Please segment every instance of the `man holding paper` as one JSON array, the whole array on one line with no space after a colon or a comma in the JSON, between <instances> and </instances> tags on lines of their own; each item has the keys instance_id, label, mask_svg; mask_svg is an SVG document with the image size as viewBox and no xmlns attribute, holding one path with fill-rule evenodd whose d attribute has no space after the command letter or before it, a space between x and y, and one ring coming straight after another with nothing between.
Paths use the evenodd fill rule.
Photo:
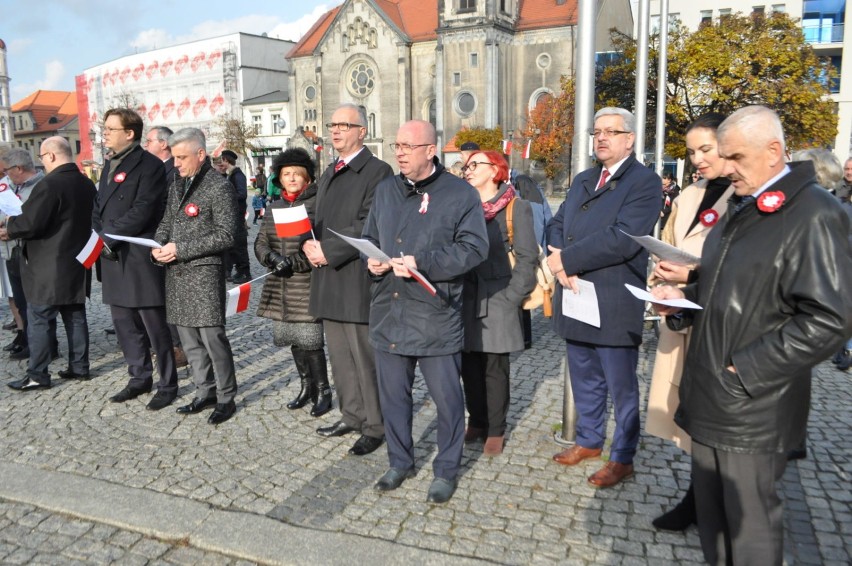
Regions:
<instances>
[{"instance_id":1,"label":"man holding paper","mask_svg":"<svg viewBox=\"0 0 852 566\"><path fill-rule=\"evenodd\" d=\"M395 142L390 144L399 163L400 175L387 178L379 184L363 235L390 256L389 262L371 258L366 263L375 280L370 307L370 341L375 351L381 405L385 423L390 468L374 486L377 491L397 489L415 470L412 434L412 385L417 363L438 411L437 437L438 452L433 464L434 478L427 496L428 502L443 503L451 498L455 490L463 450L465 409L460 377L461 353L463 345L462 313L461 309L464 275L488 257L489 242L479 195L470 185L445 170L436 157L436 131L430 123L414 119L400 127ZM437 289L413 279L411 268L419 270Z\"/></svg>"},{"instance_id":2,"label":"man holding paper","mask_svg":"<svg viewBox=\"0 0 852 566\"><path fill-rule=\"evenodd\" d=\"M726 160L722 174L731 180L735 194L727 211L705 241L697 282L680 289L667 285L652 290L657 298L688 298L704 308L680 312L677 308L657 307L662 314L682 317L681 326L692 320L693 329L679 391L680 404L674 421L692 437L693 479L699 533L706 562L713 564L781 564L783 560L783 509L775 487L786 467L786 453L803 442L808 417L813 366L835 352L852 333L852 303L844 285L852 279L848 217L832 195L817 184L812 162L785 163L785 135L777 114L764 106L749 106L734 113L718 127L718 152Z\"/></svg>"},{"instance_id":3,"label":"man holding paper","mask_svg":"<svg viewBox=\"0 0 852 566\"><path fill-rule=\"evenodd\" d=\"M92 214L92 227L104 240L100 262L103 302L109 306L117 339L124 355L130 377L126 386L110 398L110 402L121 403L150 392L154 383L151 349L155 352L159 379L156 393L147 404L148 410L159 410L171 404L177 396L178 382L172 340L166 321L165 302L165 268L150 261L150 249L142 245L113 239L110 235L152 238L163 216L166 200L167 186L163 162L140 146L144 120L132 108L109 109L104 116L104 144L112 154L105 164Z\"/></svg>"},{"instance_id":4,"label":"man holding paper","mask_svg":"<svg viewBox=\"0 0 852 566\"><path fill-rule=\"evenodd\" d=\"M638 382L636 372L643 327L643 303L633 298L624 285L644 286L648 262L648 253L626 234L648 235L659 217L660 178L633 156L635 118L631 113L621 108L603 108L595 116L593 136L595 155L601 165L577 174L562 206L547 226L548 265L558 279L553 322L555 331L566 340L567 359L573 393L578 414L575 445L554 456L555 461L564 465L576 465L587 459L600 457L605 439L607 393L612 397L616 424L609 461L587 480L597 488L611 487L633 474L633 461L640 433ZM584 310L575 308L577 300L597 294L597 304L586 302ZM587 322L576 319L579 309Z\"/></svg>"}]
</instances>

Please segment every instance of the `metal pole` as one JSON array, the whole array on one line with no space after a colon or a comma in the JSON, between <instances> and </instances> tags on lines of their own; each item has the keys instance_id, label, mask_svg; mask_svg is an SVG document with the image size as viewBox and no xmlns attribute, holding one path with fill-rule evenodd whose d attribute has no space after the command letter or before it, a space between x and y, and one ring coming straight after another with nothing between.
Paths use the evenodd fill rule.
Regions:
<instances>
[{"instance_id":1,"label":"metal pole","mask_svg":"<svg viewBox=\"0 0 852 566\"><path fill-rule=\"evenodd\" d=\"M649 32L650 6L650 0L640 0L636 66L635 98L636 138L634 150L637 158L643 164L644 162L647 96L648 66Z\"/></svg>"},{"instance_id":2,"label":"metal pole","mask_svg":"<svg viewBox=\"0 0 852 566\"><path fill-rule=\"evenodd\" d=\"M667 27L669 0L660 0L660 22L658 62L657 102L655 146L655 170L658 175L662 174L665 138L666 95L667 77L668 25Z\"/></svg>"},{"instance_id":3,"label":"metal pole","mask_svg":"<svg viewBox=\"0 0 852 566\"><path fill-rule=\"evenodd\" d=\"M563 418L561 430L554 434L554 439L557 444L565 446L569 446L575 444L576 436L576 425L577 417L570 380L570 374L567 362L567 358L563 357L561 364L561 369L564 381L563 408Z\"/></svg>"},{"instance_id":4,"label":"metal pole","mask_svg":"<svg viewBox=\"0 0 852 566\"><path fill-rule=\"evenodd\" d=\"M572 173L574 174L589 168L591 164L591 139L588 132L593 126L595 87L595 22L597 18L596 0L578 0L579 16L577 30L576 73L575 88L575 117L572 158Z\"/></svg>"}]
</instances>

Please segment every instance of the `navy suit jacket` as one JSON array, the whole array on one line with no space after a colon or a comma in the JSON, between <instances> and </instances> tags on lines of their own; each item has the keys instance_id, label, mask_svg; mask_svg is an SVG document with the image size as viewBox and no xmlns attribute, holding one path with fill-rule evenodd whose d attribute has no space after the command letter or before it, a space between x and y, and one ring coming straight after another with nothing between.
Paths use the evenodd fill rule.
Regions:
<instances>
[{"instance_id":1,"label":"navy suit jacket","mask_svg":"<svg viewBox=\"0 0 852 566\"><path fill-rule=\"evenodd\" d=\"M625 234L638 235L650 234L659 216L659 205L662 183L660 177L640 163L631 155L600 190L595 189L602 170L600 166L589 169L576 176L563 203L547 227L547 243L561 249L562 262L567 274L576 274L582 279L594 283L600 308L601 328L596 327L561 315L562 288L558 284L554 299L553 329L565 339L603 346L637 346L641 343L644 303L634 298L625 287L625 282L644 289L648 265L648 253Z\"/></svg>"}]
</instances>

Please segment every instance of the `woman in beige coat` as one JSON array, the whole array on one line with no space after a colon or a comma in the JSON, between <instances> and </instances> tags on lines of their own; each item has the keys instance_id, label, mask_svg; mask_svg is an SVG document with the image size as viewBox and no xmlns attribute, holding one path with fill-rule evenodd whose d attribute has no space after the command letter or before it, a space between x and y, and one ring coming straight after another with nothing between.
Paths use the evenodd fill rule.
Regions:
<instances>
[{"instance_id":1,"label":"woman in beige coat","mask_svg":"<svg viewBox=\"0 0 852 566\"><path fill-rule=\"evenodd\" d=\"M682 191L673 204L671 214L661 237L663 241L696 256L700 256L704 241L717 222L726 211L733 190L728 179L720 176L725 162L718 154L716 131L724 116L712 113L698 118L686 132L687 153L692 163L703 178ZM674 415L678 405L679 386L690 336L691 329L674 331L661 324L655 364L650 387L645 432L665 439L669 439L688 452L691 444L688 434L674 423ZM682 531L695 522L694 498L691 485L682 502L674 509L653 520L655 528ZM684 285L695 277L695 265L681 265L666 261L657 261L650 281L651 285L666 284Z\"/></svg>"}]
</instances>

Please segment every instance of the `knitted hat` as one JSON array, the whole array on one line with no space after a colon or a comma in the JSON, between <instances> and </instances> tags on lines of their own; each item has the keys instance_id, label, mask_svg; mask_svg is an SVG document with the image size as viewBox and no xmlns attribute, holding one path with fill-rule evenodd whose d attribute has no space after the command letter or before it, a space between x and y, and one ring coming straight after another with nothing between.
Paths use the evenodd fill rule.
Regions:
<instances>
[{"instance_id":1,"label":"knitted hat","mask_svg":"<svg viewBox=\"0 0 852 566\"><path fill-rule=\"evenodd\" d=\"M231 161L228 162L236 163L238 156L236 153L230 150L226 149L221 152L221 157L226 158L227 158Z\"/></svg>"},{"instance_id":2,"label":"knitted hat","mask_svg":"<svg viewBox=\"0 0 852 566\"><path fill-rule=\"evenodd\" d=\"M305 168L312 183L315 179L315 166L309 154L303 148L293 148L286 150L275 158L269 170L275 175L275 179L272 181L275 186L281 187L280 180L280 172L282 168L289 166L299 166Z\"/></svg>"}]
</instances>

